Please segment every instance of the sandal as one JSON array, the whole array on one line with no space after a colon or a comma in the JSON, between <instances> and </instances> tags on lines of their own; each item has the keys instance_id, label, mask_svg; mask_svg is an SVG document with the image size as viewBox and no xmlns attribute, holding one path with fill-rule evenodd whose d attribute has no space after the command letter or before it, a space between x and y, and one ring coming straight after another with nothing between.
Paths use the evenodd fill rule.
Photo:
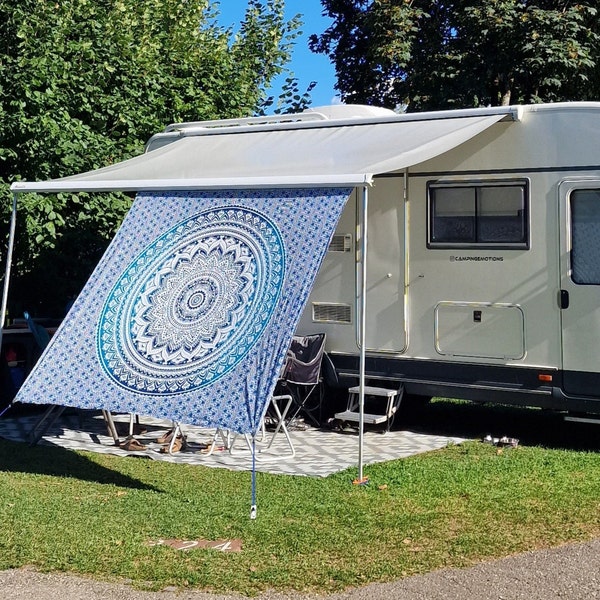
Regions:
<instances>
[{"instance_id":1,"label":"sandal","mask_svg":"<svg viewBox=\"0 0 600 600\"><path fill-rule=\"evenodd\" d=\"M119 445L120 448L127 451L142 451L146 450L146 446L133 437L129 436L121 443Z\"/></svg>"},{"instance_id":2,"label":"sandal","mask_svg":"<svg viewBox=\"0 0 600 600\"><path fill-rule=\"evenodd\" d=\"M157 438L157 443L162 444L166 443L170 443L171 440L173 436L174 431L175 430L171 429L164 434Z\"/></svg>"},{"instance_id":3,"label":"sandal","mask_svg":"<svg viewBox=\"0 0 600 600\"><path fill-rule=\"evenodd\" d=\"M182 436L178 436L175 440L170 451L172 453L177 452L181 450L185 450L187 448L187 444L186 440ZM163 453L169 453L170 443L161 447L160 452Z\"/></svg>"}]
</instances>

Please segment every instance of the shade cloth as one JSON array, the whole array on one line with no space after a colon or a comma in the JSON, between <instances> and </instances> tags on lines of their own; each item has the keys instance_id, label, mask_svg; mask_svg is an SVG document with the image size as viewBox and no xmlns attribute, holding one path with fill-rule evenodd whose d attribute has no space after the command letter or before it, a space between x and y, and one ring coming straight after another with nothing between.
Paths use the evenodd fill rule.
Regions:
<instances>
[{"instance_id":1,"label":"shade cloth","mask_svg":"<svg viewBox=\"0 0 600 600\"><path fill-rule=\"evenodd\" d=\"M114 239L41 358L17 395L17 401L137 413L197 425L225 428L241 433L255 433L272 393L288 347L341 211L351 189L314 189L153 193L139 194Z\"/></svg>"}]
</instances>

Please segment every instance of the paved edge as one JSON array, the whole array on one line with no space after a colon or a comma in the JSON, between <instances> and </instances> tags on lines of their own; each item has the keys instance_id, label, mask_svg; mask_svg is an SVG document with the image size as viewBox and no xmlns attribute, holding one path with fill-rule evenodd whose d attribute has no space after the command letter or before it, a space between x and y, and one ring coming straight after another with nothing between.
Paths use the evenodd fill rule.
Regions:
<instances>
[{"instance_id":1,"label":"paved edge","mask_svg":"<svg viewBox=\"0 0 600 600\"><path fill-rule=\"evenodd\" d=\"M600 598L600 538L586 543L570 544L550 549L528 552L462 569L446 569L385 584L373 584L330 595L267 592L260 595L257 600L297 600L302 599L355 600L468 600L546 600L561 599L578 600ZM215 594L171 588L158 592L135 590L125 583L114 583L99 581L75 575L41 573L30 567L0 571L0 585L4 596L16 600L102 600L239 600L244 597L237 594Z\"/></svg>"}]
</instances>

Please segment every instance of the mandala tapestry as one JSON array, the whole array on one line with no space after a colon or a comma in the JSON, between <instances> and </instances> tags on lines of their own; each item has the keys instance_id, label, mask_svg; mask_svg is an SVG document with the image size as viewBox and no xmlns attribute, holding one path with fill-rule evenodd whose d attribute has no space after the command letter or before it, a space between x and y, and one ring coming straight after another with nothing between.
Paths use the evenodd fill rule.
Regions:
<instances>
[{"instance_id":1,"label":"mandala tapestry","mask_svg":"<svg viewBox=\"0 0 600 600\"><path fill-rule=\"evenodd\" d=\"M288 346L350 190L346 189L293 189L139 194L121 228L40 360L17 395L16 401L104 409L172 419L183 423L225 428L244 433L256 431L274 388Z\"/></svg>"}]
</instances>

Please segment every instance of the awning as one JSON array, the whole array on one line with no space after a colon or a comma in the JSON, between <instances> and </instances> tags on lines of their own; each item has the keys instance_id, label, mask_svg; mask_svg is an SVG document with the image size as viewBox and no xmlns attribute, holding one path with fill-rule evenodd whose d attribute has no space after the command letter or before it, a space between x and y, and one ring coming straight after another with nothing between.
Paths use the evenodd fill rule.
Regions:
<instances>
[{"instance_id":1,"label":"awning","mask_svg":"<svg viewBox=\"0 0 600 600\"><path fill-rule=\"evenodd\" d=\"M482 109L441 113L433 113L435 117L408 115L396 115L373 118L335 120L295 124L285 122L270 126L214 127L198 127L162 134L169 143L132 159L104 168L60 179L38 182L16 182L10 188L15 192L103 191L119 190L128 191L186 190L220 188L243 188L359 185L369 183L374 175L401 170L446 152L470 139L501 120L515 118L511 108L503 107L496 109Z\"/></svg>"}]
</instances>

